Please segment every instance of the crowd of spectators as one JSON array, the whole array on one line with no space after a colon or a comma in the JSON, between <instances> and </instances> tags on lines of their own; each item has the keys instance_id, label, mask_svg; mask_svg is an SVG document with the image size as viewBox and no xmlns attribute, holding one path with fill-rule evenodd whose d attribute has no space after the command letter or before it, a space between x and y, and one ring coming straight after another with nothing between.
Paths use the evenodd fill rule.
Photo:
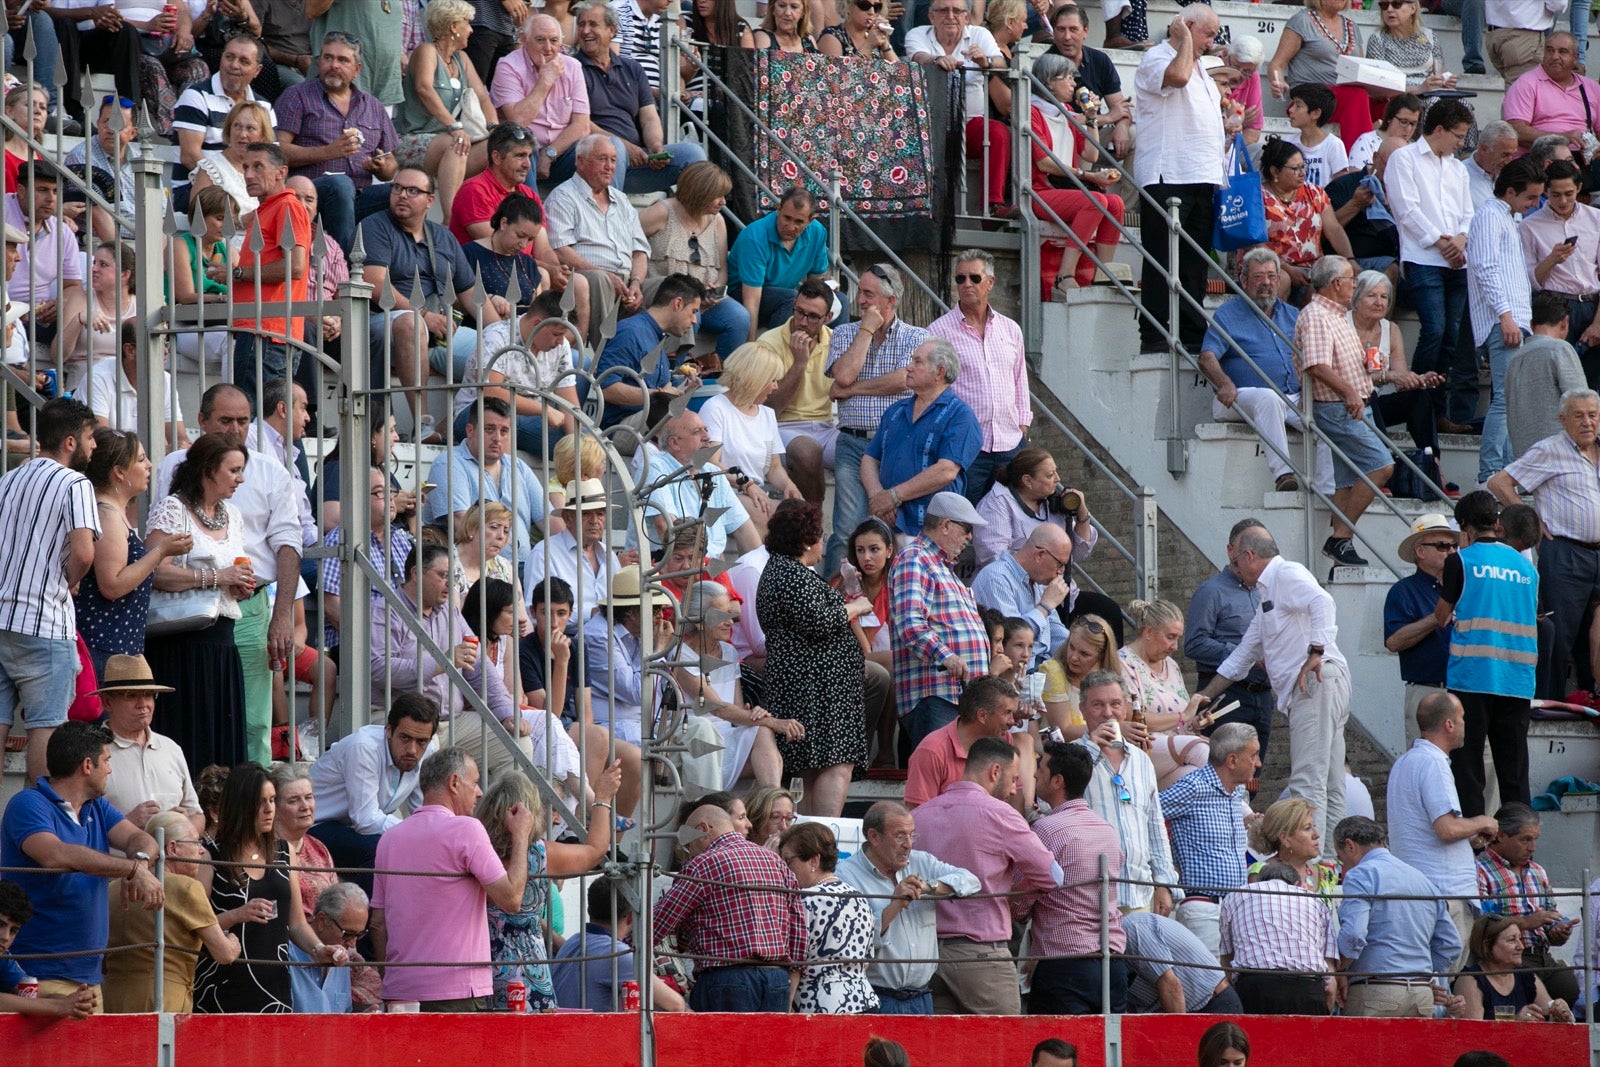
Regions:
<instances>
[{"instance_id":1,"label":"crowd of spectators","mask_svg":"<svg viewBox=\"0 0 1600 1067\"><path fill-rule=\"evenodd\" d=\"M1249 417L1279 491L1325 491L1337 506L1324 554L1357 566L1352 528L1395 468L1373 426L1406 424L1418 446L1465 424L1460 365L1476 348L1491 370L1478 491L1419 523L1399 551L1419 572L1395 587L1384 631L1402 666L1415 742L1389 776L1387 828L1348 810L1344 739L1352 689L1330 594L1253 519L1229 532L1227 567L1184 608L1161 599L1121 605L1073 578L1098 543L1090 501L1028 437L1034 421L1021 326L995 308L996 259L981 248L954 253L954 306L924 327L908 321L904 271L878 262L841 294L812 192L784 189L773 212L730 235L721 211L734 178L662 121L656 3L584 4L511 22L509 4L336 2L301 26L290 3L234 1L211 74L194 63L219 31L182 6L140 25L111 8L65 57L110 64L121 95L101 102L81 151L111 207L56 209L68 177L8 137L6 268L26 336L58 357L68 377L31 421L36 453L0 478L0 738L24 730L29 781L0 823L0 934L31 961L45 1013L152 1007L151 910L166 907L165 1005L205 1012L507 1009L518 983L527 1009L623 1004L636 908L689 965L647 979L660 1009L923 1013L1251 1012L1571 1020L1580 982L1553 954L1573 933L1537 863L1525 748L1530 698L1592 680L1598 396L1587 388L1598 263L1585 170L1566 159L1510 158L1571 121L1557 100L1573 82L1574 39L1552 33L1536 66L1491 32L1491 60L1519 74L1469 160L1457 158L1475 118L1459 101L1403 95L1381 108L1328 72L1360 47L1338 0L1296 14L1266 72L1295 134L1258 140L1269 240L1237 257L1246 297L1170 323L1165 286L1147 273L1141 347L1174 330L1215 389L1218 418ZM1106 54L1085 47L1083 11L1061 4L1039 70L1030 174L985 168L996 216L1027 180L1039 215L1078 236L1052 246L1046 294L1068 299L1121 238L1117 162L1139 138L1130 174L1208 248L1232 128L1259 130L1259 43L1216 44L1221 24L1208 5L1187 7L1141 61L1131 107ZM419 445L448 437L415 497L391 475L389 420L368 441L374 594L367 642L340 632L341 560L302 558L344 536L332 459L313 488L301 448L312 404L301 346L336 352L342 320L257 309L327 295L359 233L375 298L369 339L375 381L399 380ZM203 394L191 435L175 402L163 414L169 454L155 471L139 443L134 275L123 234L138 198L128 157L137 106L166 94L180 162L173 195L202 225L172 237L175 301L233 301L228 331L200 348L232 372ZM1002 3L983 30L962 0L937 0L898 50L862 4L825 26L813 6L774 0L761 46L905 59L963 73L969 147L1008 143L994 70L1021 37ZM562 941L555 882L592 872L639 813L645 740L675 742L682 783L698 790L678 832L683 866L660 901L632 901L621 883L592 882L585 929ZM1389 6L1365 53L1396 63L1416 93L1451 88L1410 1ZM607 457L573 416L587 398L645 486L644 524L616 546ZM370 646L371 723L322 745L344 644ZM852 855L834 833L851 781L873 766L907 769L906 801L874 804ZM1250 812L1276 709L1286 715L1290 772L1283 800ZM1303 383L1328 439L1304 487L1287 460ZM726 2L686 20L703 44L756 44ZM446 428L429 424L422 388L431 372L466 382ZM22 85L16 110L36 137L49 123L49 93ZM1185 245L1172 268L1198 301L1207 265ZM1145 212L1142 239L1157 268L1166 264L1165 217ZM312 681L312 721L297 731L285 688ZM1410 359L1390 314L1406 301L1422 332ZM1143 3L1112 14L1127 44L1142 41ZM1101 995L1102 936L1113 951L1109 1002ZM1202 669L1191 695L1177 652ZM671 686L648 657L672 652ZM170 37L153 72L148 35ZM0 966L2 1008L19 975Z\"/></svg>"}]
</instances>

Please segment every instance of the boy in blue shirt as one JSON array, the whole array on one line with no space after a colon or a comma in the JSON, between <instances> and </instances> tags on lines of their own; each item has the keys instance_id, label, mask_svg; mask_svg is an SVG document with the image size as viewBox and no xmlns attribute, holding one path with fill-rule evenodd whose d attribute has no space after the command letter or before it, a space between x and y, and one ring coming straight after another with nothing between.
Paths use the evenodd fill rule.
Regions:
<instances>
[{"instance_id":1,"label":"boy in blue shirt","mask_svg":"<svg viewBox=\"0 0 1600 1067\"><path fill-rule=\"evenodd\" d=\"M32 916L32 907L22 888L16 882L0 880L0 1012L85 1019L92 1015L95 999L93 991L87 986L80 985L75 993L64 996L22 996L17 993L19 983L24 976L23 968L9 957L9 949L22 925Z\"/></svg>"}]
</instances>

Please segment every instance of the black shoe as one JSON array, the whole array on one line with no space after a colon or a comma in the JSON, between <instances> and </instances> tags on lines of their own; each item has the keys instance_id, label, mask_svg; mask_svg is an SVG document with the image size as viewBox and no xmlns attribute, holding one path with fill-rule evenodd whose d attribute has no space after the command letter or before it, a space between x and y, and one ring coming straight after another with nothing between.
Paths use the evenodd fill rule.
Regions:
<instances>
[{"instance_id":1,"label":"black shoe","mask_svg":"<svg viewBox=\"0 0 1600 1067\"><path fill-rule=\"evenodd\" d=\"M79 121L69 116L52 116L50 126L58 126L55 132L62 136L75 137L83 135L83 126Z\"/></svg>"},{"instance_id":2,"label":"black shoe","mask_svg":"<svg viewBox=\"0 0 1600 1067\"><path fill-rule=\"evenodd\" d=\"M1486 73L1485 67L1479 65L1463 65L1463 73L1469 74L1482 75Z\"/></svg>"},{"instance_id":3,"label":"black shoe","mask_svg":"<svg viewBox=\"0 0 1600 1067\"><path fill-rule=\"evenodd\" d=\"M1325 542L1322 548L1322 553L1331 558L1340 566L1367 566L1369 561L1359 555L1354 548L1352 539L1329 537Z\"/></svg>"}]
</instances>

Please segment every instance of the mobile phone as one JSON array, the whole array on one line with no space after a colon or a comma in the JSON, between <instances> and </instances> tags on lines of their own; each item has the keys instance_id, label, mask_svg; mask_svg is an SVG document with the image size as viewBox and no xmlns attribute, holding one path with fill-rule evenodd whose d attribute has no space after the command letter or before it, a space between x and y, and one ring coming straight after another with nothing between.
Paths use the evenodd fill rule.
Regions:
<instances>
[{"instance_id":1,"label":"mobile phone","mask_svg":"<svg viewBox=\"0 0 1600 1067\"><path fill-rule=\"evenodd\" d=\"M1567 238L1561 243L1568 246L1575 245L1578 239L1579 238L1575 235Z\"/></svg>"}]
</instances>

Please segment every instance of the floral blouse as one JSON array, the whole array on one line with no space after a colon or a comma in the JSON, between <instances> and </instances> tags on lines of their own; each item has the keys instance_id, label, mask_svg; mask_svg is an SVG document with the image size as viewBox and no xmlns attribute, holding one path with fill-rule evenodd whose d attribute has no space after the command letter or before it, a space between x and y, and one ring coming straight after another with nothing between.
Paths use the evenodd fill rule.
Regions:
<instances>
[{"instance_id":1,"label":"floral blouse","mask_svg":"<svg viewBox=\"0 0 1600 1067\"><path fill-rule=\"evenodd\" d=\"M1300 186L1290 202L1286 203L1267 189L1263 194L1268 230L1267 246L1283 260L1298 267L1309 268L1322 254L1322 215L1330 206L1330 201L1325 191L1319 186L1307 183Z\"/></svg>"}]
</instances>

